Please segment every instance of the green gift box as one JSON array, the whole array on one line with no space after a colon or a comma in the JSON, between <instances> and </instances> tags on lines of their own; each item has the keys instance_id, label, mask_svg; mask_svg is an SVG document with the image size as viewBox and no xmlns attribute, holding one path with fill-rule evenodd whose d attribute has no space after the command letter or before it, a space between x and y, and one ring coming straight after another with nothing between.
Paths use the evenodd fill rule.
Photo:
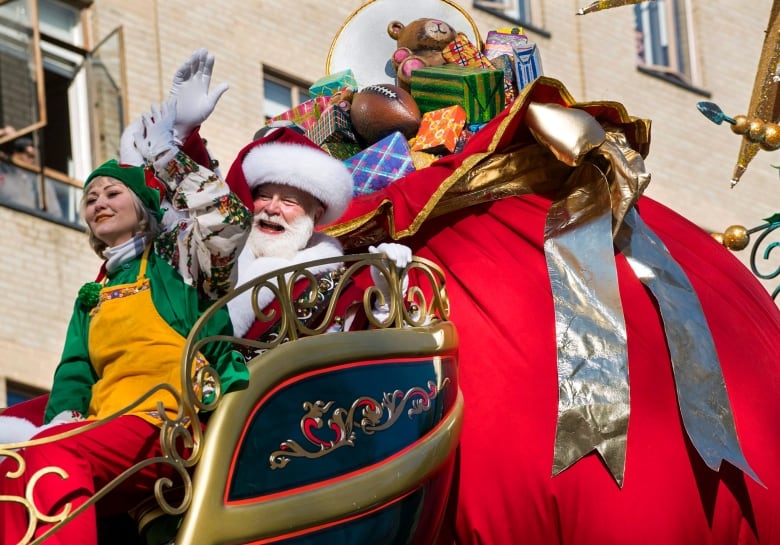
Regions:
<instances>
[{"instance_id":1,"label":"green gift box","mask_svg":"<svg viewBox=\"0 0 780 545\"><path fill-rule=\"evenodd\" d=\"M411 77L411 93L422 113L432 111L454 105L461 105L467 113L467 124L488 122L505 108L505 95L504 90L505 78L504 71L454 65L444 65L442 66L421 68L413 71Z\"/></svg>"}]
</instances>

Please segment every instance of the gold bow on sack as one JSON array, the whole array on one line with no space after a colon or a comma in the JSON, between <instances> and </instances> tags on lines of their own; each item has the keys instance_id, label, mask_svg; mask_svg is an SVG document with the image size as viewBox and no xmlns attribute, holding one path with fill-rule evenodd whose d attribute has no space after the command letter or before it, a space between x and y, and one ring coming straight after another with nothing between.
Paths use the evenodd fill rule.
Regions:
<instances>
[{"instance_id":1,"label":"gold bow on sack","mask_svg":"<svg viewBox=\"0 0 780 545\"><path fill-rule=\"evenodd\" d=\"M526 119L532 134L560 160L574 167L547 216L544 247L555 307L558 366L559 404L553 467L555 476L595 449L600 454L620 487L624 479L628 419L630 414L626 330L618 284L612 243L626 257L630 267L658 302L670 352L680 411L686 432L707 466L717 471L725 459L760 483L741 451L716 349L698 298L684 271L669 253L663 243L641 219L633 207L650 181L642 157L631 148L620 132L605 133L597 121L585 112L555 104L530 104ZM599 163L608 165L603 171Z\"/></svg>"}]
</instances>

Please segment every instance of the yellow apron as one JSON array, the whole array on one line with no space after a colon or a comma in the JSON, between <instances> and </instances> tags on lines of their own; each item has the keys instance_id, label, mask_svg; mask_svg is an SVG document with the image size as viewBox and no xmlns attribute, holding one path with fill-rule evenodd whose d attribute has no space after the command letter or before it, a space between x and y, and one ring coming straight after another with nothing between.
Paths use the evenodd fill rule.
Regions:
<instances>
[{"instance_id":1,"label":"yellow apron","mask_svg":"<svg viewBox=\"0 0 780 545\"><path fill-rule=\"evenodd\" d=\"M145 277L150 246L143 253L139 274L135 283L105 287L101 290L99 304L93 309L89 328L88 347L91 363L100 379L92 386L92 395L87 418L94 419L104 418L125 407L139 398L154 386L166 382L178 391L182 391L180 365L185 339L160 316L152 300L149 279ZM161 425L162 421L156 404L161 401L165 409L170 415L175 416L178 404L173 396L165 390L160 390L128 413L140 416L154 425ZM202 356L196 359L198 369L206 363Z\"/></svg>"}]
</instances>

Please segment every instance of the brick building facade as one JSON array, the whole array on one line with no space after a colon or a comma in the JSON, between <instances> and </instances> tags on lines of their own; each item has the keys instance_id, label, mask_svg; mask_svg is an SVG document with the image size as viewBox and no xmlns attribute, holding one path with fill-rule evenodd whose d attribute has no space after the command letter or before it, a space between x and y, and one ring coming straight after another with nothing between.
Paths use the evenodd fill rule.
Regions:
<instances>
[{"instance_id":1,"label":"brick building facade","mask_svg":"<svg viewBox=\"0 0 780 545\"><path fill-rule=\"evenodd\" d=\"M530 0L519 3L530 11L530 21L519 21L501 11L500 5L518 3L461 1L484 37L489 29L523 24L529 37L540 46L545 75L560 79L578 101L612 100L623 103L630 114L652 119L652 146L646 165L654 177L647 194L681 213L708 231L719 231L732 224L755 225L780 209L775 160L770 153L760 152L735 190L729 184L740 141L727 127L711 124L695 109L698 100L715 101L729 116L746 113L771 4L770 0L696 2L676 0L685 16L679 20L685 33L686 77L680 79L660 71L638 68L635 10L627 7L577 17L574 12L589 1ZM166 96L174 70L195 48L206 47L217 57L213 82L229 82L230 88L201 132L226 171L232 157L264 122L267 108L264 83L271 79L302 88L324 74L329 46L345 20L364 2L360 1L280 0L207 2L196 0L105 0L61 2L50 0L44 4L80 13L81 50L90 51L119 29L119 56L124 66L108 80L122 88L121 121L127 122ZM62 346L73 300L80 286L94 276L99 265L74 217L63 220L0 203L0 216L6 236L0 238L0 287L4 293L0 338L0 406L4 405L6 394L48 389ZM92 153L73 158L74 169L64 174L77 185L101 153L93 141ZM51 10L39 9L39 17L56 17ZM104 149L116 141L102 138ZM80 128L71 116L71 132ZM101 128L112 132L108 121ZM48 28L41 23L44 39Z\"/></svg>"}]
</instances>

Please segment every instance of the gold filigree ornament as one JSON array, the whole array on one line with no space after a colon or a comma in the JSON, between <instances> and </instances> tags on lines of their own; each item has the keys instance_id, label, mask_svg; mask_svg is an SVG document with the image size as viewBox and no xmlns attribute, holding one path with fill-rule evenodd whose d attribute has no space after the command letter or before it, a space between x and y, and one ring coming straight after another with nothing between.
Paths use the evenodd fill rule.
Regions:
<instances>
[{"instance_id":1,"label":"gold filigree ornament","mask_svg":"<svg viewBox=\"0 0 780 545\"><path fill-rule=\"evenodd\" d=\"M166 478L157 479L154 486L155 499L165 513L175 515L185 512L191 500L192 492L192 482L188 470L197 460L200 451L199 444L202 439L196 406L210 406L201 402L193 403L197 386L192 380L187 380L191 390L190 395L183 395L169 384L160 384L151 389L130 405L105 418L65 432L23 442L0 445L0 456L6 456L16 461L17 469L6 473L2 478L9 479L24 479L27 473L26 463L18 450L33 448L75 436L100 426L130 412L161 389L165 390L173 396L177 404L177 411L175 417L165 411L162 404L158 404L158 411L163 422L160 430L161 456L148 459L131 466L95 493L75 510L69 501L56 515L46 515L35 503L34 499L36 487L45 475L55 475L67 480L70 476L63 468L53 465L40 469L27 479L24 497L9 495L0 496L0 502L21 504L28 511L28 530L17 545L37 545L42 543L74 518L93 506L129 477L149 466L164 464L175 469L182 481L177 486L183 490L182 499L177 505L170 503L164 494L173 487L173 482ZM34 540L32 539L37 529L44 524L54 525ZM196 382L214 371L205 366L198 374ZM187 454L180 453L179 448L187 449Z\"/></svg>"},{"instance_id":2,"label":"gold filigree ornament","mask_svg":"<svg viewBox=\"0 0 780 545\"><path fill-rule=\"evenodd\" d=\"M269 464L271 469L284 469L293 458L316 459L327 455L344 446L354 447L356 440L356 429L360 429L366 436L388 429L398 421L407 404L412 405L406 412L409 418L432 409L432 402L451 381L446 377L438 389L434 381L428 381L427 388L414 387L405 392L398 390L383 394L382 401L366 396L360 397L353 402L348 410L340 407L335 408L327 422L327 429L335 433L333 438L325 439L318 437L312 430L322 430L324 423L324 418L334 405L334 401L324 402L320 400L313 402L307 401L302 404L306 413L300 420L301 433L317 449L308 450L295 440L290 439L281 443L280 448L269 455Z\"/></svg>"},{"instance_id":3,"label":"gold filigree ornament","mask_svg":"<svg viewBox=\"0 0 780 545\"><path fill-rule=\"evenodd\" d=\"M278 334L269 339L258 340L233 337L212 337L193 344L190 349L199 350L206 342L225 340L250 348L259 353L296 339L326 333L333 322L342 322L344 317L338 315L338 303L353 281L370 267L375 267L388 279L389 293L385 295L373 285L366 288L362 295L362 305L370 326L379 329L421 326L434 319L448 320L450 310L443 272L435 263L416 256L404 269L400 269L380 254L354 254L317 260L282 268L258 277L240 286L220 300L203 315L191 332L200 331L216 310L231 300L249 291L255 318L264 323L278 321ZM323 266L341 264L340 279L334 288L325 310L313 321L308 320L310 314L305 310L319 303L317 296L321 279L311 270L322 270ZM276 300L277 309L261 308L258 302L260 293L264 290L270 291ZM372 310L375 301L388 306L389 314L381 321L374 317ZM304 282L304 293L308 293L308 300L296 296L296 285L299 289ZM407 286L407 279L412 275L416 281ZM188 353L183 357L191 358L194 354Z\"/></svg>"}]
</instances>

